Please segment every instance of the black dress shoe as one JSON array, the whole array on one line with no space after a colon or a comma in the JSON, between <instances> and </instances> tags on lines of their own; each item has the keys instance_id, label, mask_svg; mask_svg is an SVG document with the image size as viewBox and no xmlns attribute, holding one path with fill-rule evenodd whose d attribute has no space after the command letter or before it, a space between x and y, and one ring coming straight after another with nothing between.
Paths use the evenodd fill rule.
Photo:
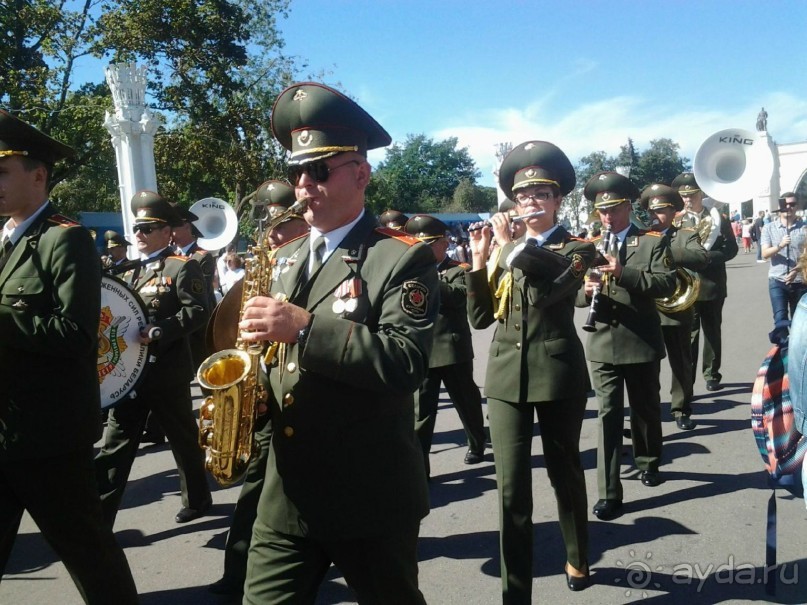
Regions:
<instances>
[{"instance_id":1,"label":"black dress shoe","mask_svg":"<svg viewBox=\"0 0 807 605\"><path fill-rule=\"evenodd\" d=\"M622 500L604 499L599 499L592 509L593 514L602 520L610 520L619 516L622 505Z\"/></svg>"},{"instance_id":2,"label":"black dress shoe","mask_svg":"<svg viewBox=\"0 0 807 605\"><path fill-rule=\"evenodd\" d=\"M237 580L228 578L225 576L208 586L208 591L213 594L225 596L238 596L243 594L244 580Z\"/></svg>"},{"instance_id":3,"label":"black dress shoe","mask_svg":"<svg viewBox=\"0 0 807 605\"><path fill-rule=\"evenodd\" d=\"M465 456L464 461L465 464L470 465L482 463L484 460L484 452L476 452L469 448Z\"/></svg>"},{"instance_id":4,"label":"black dress shoe","mask_svg":"<svg viewBox=\"0 0 807 605\"><path fill-rule=\"evenodd\" d=\"M641 483L645 486L651 487L655 487L659 485L663 482L658 472L652 471L642 471L640 477Z\"/></svg>"},{"instance_id":5,"label":"black dress shoe","mask_svg":"<svg viewBox=\"0 0 807 605\"><path fill-rule=\"evenodd\" d=\"M209 500L197 509L182 507L175 517L175 521L180 524L189 522L203 516L208 512L212 505L212 500Z\"/></svg>"},{"instance_id":6,"label":"black dress shoe","mask_svg":"<svg viewBox=\"0 0 807 605\"><path fill-rule=\"evenodd\" d=\"M676 424L679 429L684 430L690 430L694 429L696 425L694 421L688 416L685 415L681 415L676 418Z\"/></svg>"},{"instance_id":7,"label":"black dress shoe","mask_svg":"<svg viewBox=\"0 0 807 605\"><path fill-rule=\"evenodd\" d=\"M711 391L712 392L717 391L722 389L723 387L718 380L707 380L706 383L706 387L707 391Z\"/></svg>"},{"instance_id":8,"label":"black dress shoe","mask_svg":"<svg viewBox=\"0 0 807 605\"><path fill-rule=\"evenodd\" d=\"M567 585L570 590L574 592L585 590L590 584L590 576L588 572L588 566L586 566L586 574L583 576L573 576L568 573L568 563L564 570L566 575Z\"/></svg>"}]
</instances>

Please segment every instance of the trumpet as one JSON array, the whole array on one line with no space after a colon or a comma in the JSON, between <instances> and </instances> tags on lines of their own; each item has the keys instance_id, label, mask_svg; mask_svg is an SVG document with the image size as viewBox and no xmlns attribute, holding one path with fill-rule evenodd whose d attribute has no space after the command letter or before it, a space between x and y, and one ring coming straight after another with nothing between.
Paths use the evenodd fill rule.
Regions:
<instances>
[{"instance_id":1,"label":"trumpet","mask_svg":"<svg viewBox=\"0 0 807 605\"><path fill-rule=\"evenodd\" d=\"M511 222L524 221L528 219L546 214L544 210L540 210L535 212L524 215L516 215L510 217ZM481 229L486 226L490 227L492 223L488 220L484 220L481 224L469 228L468 231L476 231Z\"/></svg>"},{"instance_id":2,"label":"trumpet","mask_svg":"<svg viewBox=\"0 0 807 605\"><path fill-rule=\"evenodd\" d=\"M582 327L583 331L594 332L597 330L596 326L597 306L599 303L599 297L601 290L601 281L594 285L594 291L592 295L591 302L588 315L585 323ZM604 256L610 252L612 235L610 227L606 226L602 231L600 243L597 248L600 254ZM596 268L597 274L601 274Z\"/></svg>"}]
</instances>

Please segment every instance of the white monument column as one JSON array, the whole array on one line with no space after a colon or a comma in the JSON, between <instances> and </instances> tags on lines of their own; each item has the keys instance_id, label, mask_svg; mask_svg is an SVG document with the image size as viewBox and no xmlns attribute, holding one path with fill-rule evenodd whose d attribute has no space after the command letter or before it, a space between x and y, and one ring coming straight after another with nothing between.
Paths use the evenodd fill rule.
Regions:
<instances>
[{"instance_id":1,"label":"white monument column","mask_svg":"<svg viewBox=\"0 0 807 605\"><path fill-rule=\"evenodd\" d=\"M754 192L753 203L754 219L760 211L778 209L778 201L780 193L780 172L779 155L776 143L766 130L757 132L757 140L754 147L759 146L759 151L752 160L752 164L759 164L759 190ZM753 165L748 169L756 169Z\"/></svg>"},{"instance_id":2,"label":"white monument column","mask_svg":"<svg viewBox=\"0 0 807 605\"><path fill-rule=\"evenodd\" d=\"M106 71L106 79L112 93L115 109L114 113L106 112L104 125L111 135L111 139L116 155L124 233L127 240L133 241L133 216L130 209L131 198L136 192L144 189L157 191L157 184L154 157L154 136L160 125L159 119L145 106L146 76L146 66L137 67L134 63L110 64ZM136 246L129 249L129 255L133 258L137 256Z\"/></svg>"}]
</instances>

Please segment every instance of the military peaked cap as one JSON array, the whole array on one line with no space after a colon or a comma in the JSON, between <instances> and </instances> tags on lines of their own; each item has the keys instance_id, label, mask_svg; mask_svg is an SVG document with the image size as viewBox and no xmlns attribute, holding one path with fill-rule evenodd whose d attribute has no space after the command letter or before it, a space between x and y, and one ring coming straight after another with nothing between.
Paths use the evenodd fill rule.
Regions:
<instances>
[{"instance_id":1,"label":"military peaked cap","mask_svg":"<svg viewBox=\"0 0 807 605\"><path fill-rule=\"evenodd\" d=\"M701 191L693 173L689 172L686 172L679 175L673 180L671 185L682 195L691 195Z\"/></svg>"},{"instance_id":2,"label":"military peaked cap","mask_svg":"<svg viewBox=\"0 0 807 605\"><path fill-rule=\"evenodd\" d=\"M403 213L397 210L390 209L383 212L379 217L379 221L382 226L395 229L402 229L409 219L409 217Z\"/></svg>"},{"instance_id":3,"label":"military peaked cap","mask_svg":"<svg viewBox=\"0 0 807 605\"><path fill-rule=\"evenodd\" d=\"M122 235L117 232L113 230L108 230L104 233L104 237L106 244L107 249L118 247L127 247L131 245Z\"/></svg>"},{"instance_id":4,"label":"military peaked cap","mask_svg":"<svg viewBox=\"0 0 807 605\"><path fill-rule=\"evenodd\" d=\"M508 198L512 199L516 190L527 187L539 185L553 185L558 187L562 195L566 195L575 187L576 177L573 166L562 150L553 144L545 141L528 141L517 146L505 157L499 170L499 184L502 190Z\"/></svg>"},{"instance_id":5,"label":"military peaked cap","mask_svg":"<svg viewBox=\"0 0 807 605\"><path fill-rule=\"evenodd\" d=\"M171 203L172 206L177 214L180 221L190 223L192 235L196 238L200 238L204 237L200 230L193 224L195 221L199 220L199 217L188 209L176 203Z\"/></svg>"},{"instance_id":6,"label":"military peaked cap","mask_svg":"<svg viewBox=\"0 0 807 605\"><path fill-rule=\"evenodd\" d=\"M174 207L166 200L156 192L144 190L136 193L131 200L131 207L132 211L135 216L135 225L143 225L152 223L169 225L173 227L181 224L182 220Z\"/></svg>"},{"instance_id":7,"label":"military peaked cap","mask_svg":"<svg viewBox=\"0 0 807 605\"><path fill-rule=\"evenodd\" d=\"M311 82L293 84L280 93L273 107L271 125L274 135L284 148L291 151L289 165L298 165L332 156L344 152L357 152L366 156L367 150L388 146L391 142L391 137L380 124L355 102L338 91L323 84Z\"/></svg>"},{"instance_id":8,"label":"military peaked cap","mask_svg":"<svg viewBox=\"0 0 807 605\"><path fill-rule=\"evenodd\" d=\"M276 218L291 207L296 201L295 189L287 183L277 180L268 180L259 186L252 200L253 210L253 217L257 220L272 220ZM293 219L303 219L302 214L294 213L281 222L281 224Z\"/></svg>"},{"instance_id":9,"label":"military peaked cap","mask_svg":"<svg viewBox=\"0 0 807 605\"><path fill-rule=\"evenodd\" d=\"M677 212L683 209L684 203L679 193L671 187L660 183L654 183L644 188L640 197L640 202L643 208L650 210L656 210L671 207Z\"/></svg>"},{"instance_id":10,"label":"military peaked cap","mask_svg":"<svg viewBox=\"0 0 807 605\"><path fill-rule=\"evenodd\" d=\"M636 185L628 178L616 172L610 171L602 171L590 177L584 188L584 195L588 200L593 202L595 209L611 208L625 202L630 202L640 197L640 193Z\"/></svg>"},{"instance_id":11,"label":"military peaked cap","mask_svg":"<svg viewBox=\"0 0 807 605\"><path fill-rule=\"evenodd\" d=\"M16 155L36 159L51 165L59 160L73 156L75 152L72 148L43 133L39 130L14 116L4 110L0 110L0 158Z\"/></svg>"},{"instance_id":12,"label":"military peaked cap","mask_svg":"<svg viewBox=\"0 0 807 605\"><path fill-rule=\"evenodd\" d=\"M430 243L440 238L445 236L448 229L447 225L435 217L424 214L419 214L410 218L403 227L403 231L425 242Z\"/></svg>"}]
</instances>

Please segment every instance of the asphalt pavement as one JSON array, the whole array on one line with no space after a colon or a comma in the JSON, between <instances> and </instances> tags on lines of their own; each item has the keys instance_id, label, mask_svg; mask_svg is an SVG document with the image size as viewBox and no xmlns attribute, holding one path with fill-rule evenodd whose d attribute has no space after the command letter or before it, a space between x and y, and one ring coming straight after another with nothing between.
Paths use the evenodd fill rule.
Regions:
<instances>
[{"instance_id":1,"label":"asphalt pavement","mask_svg":"<svg viewBox=\"0 0 807 605\"><path fill-rule=\"evenodd\" d=\"M723 390L709 394L700 375L696 383L695 430L679 431L669 415L669 367L662 362L662 393L664 448L662 472L665 482L655 489L642 486L629 453L623 457L624 515L607 523L590 516L590 561L593 585L585 592L571 593L566 587L563 572L565 560L552 491L545 472L540 437L533 441L534 549L533 603L649 603L667 605L683 603L807 603L807 512L803 502L778 489L775 495L778 513L778 568L765 569L765 537L768 500L772 496L750 427L750 390L760 364L770 347L771 313L767 290L767 265L741 252L728 266L729 292L724 311ZM116 523L116 537L124 548L144 605L218 604L227 602L208 593L206 587L221 576L225 537L239 488L216 489L210 515L185 525L176 525L173 517L180 507L177 471L168 446L141 446ZM444 392L431 457L431 513L422 523L419 547L421 588L429 604L490 605L500 602L496 489L492 453L489 449L485 464L464 466L464 435L456 414ZM0 589L0 604L78 604L82 602L66 570L26 514ZM597 400L590 397L582 432L581 448L591 506L596 500ZM319 594L318 605L355 602L337 570L332 569ZM491 330L475 332L477 383L484 388L485 365ZM776 596L767 595L764 585L772 573L776 578ZM581 308L576 315L581 326L586 316Z\"/></svg>"}]
</instances>

